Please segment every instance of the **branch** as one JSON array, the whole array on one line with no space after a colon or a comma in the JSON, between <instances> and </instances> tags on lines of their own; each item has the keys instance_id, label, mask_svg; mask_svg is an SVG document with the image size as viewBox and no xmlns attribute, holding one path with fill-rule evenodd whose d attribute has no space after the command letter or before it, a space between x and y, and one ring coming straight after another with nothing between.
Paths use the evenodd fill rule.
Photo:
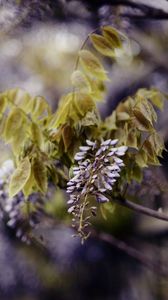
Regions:
<instances>
[{"instance_id":1,"label":"branch","mask_svg":"<svg viewBox=\"0 0 168 300\"><path fill-rule=\"evenodd\" d=\"M128 245L124 242L109 234L103 233L97 234L97 236L100 240L101 240L106 242L124 252L128 255L134 258L144 265L145 266L149 268L154 272L156 272L160 275L164 277L167 277L168 275L168 270L165 266L161 271L160 268L160 264L158 264L154 262L150 259L146 257L139 251L132 247Z\"/></svg>"},{"instance_id":2,"label":"branch","mask_svg":"<svg viewBox=\"0 0 168 300\"><path fill-rule=\"evenodd\" d=\"M160 220L167 221L168 223L168 215L165 214L143 206L132 202L126 199L124 199L121 197L122 198L118 198L114 200L121 205L131 209L139 213L155 218Z\"/></svg>"}]
</instances>

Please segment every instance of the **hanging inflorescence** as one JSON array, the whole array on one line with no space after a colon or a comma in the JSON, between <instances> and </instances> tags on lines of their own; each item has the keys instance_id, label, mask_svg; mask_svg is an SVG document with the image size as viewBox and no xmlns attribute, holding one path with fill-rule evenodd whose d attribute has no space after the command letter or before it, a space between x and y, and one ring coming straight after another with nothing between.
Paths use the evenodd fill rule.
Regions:
<instances>
[{"instance_id":1,"label":"hanging inflorescence","mask_svg":"<svg viewBox=\"0 0 168 300\"><path fill-rule=\"evenodd\" d=\"M88 236L87 230L86 230L90 223L89 220L92 215L96 215L96 206L92 206L92 202L95 200L99 203L109 202L109 198L104 194L108 191L112 192L114 185L120 176L121 169L124 165L123 160L120 158L126 154L127 148L126 146L121 146L117 147L118 139L113 140L109 139L101 142L86 140L87 146L80 146L80 152L77 153L74 158L78 165L73 168L73 173L74 177L70 179L67 185L67 191L70 195L70 198L68 202L70 206L68 212L72 213L73 217L72 222L73 222L72 226L76 228L80 236L84 239Z\"/></svg>"},{"instance_id":2,"label":"hanging inflorescence","mask_svg":"<svg viewBox=\"0 0 168 300\"><path fill-rule=\"evenodd\" d=\"M48 200L50 196L49 192L44 196L39 193L32 193L26 200L23 193L19 192L15 197L9 197L9 183L11 174L14 170L14 164L12 160L6 160L2 165L0 169L0 201L1 207L0 205L1 216L6 225L14 231L16 237L20 239L28 244L31 242L30 235L31 229L35 227L40 221L42 216L44 215L44 203Z\"/></svg>"}]
</instances>

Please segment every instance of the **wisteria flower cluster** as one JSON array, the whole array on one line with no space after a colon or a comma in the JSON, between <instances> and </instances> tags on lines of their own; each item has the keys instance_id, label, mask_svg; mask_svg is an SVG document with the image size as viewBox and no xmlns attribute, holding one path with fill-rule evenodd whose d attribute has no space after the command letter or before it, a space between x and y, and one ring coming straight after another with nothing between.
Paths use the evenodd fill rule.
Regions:
<instances>
[{"instance_id":1,"label":"wisteria flower cluster","mask_svg":"<svg viewBox=\"0 0 168 300\"><path fill-rule=\"evenodd\" d=\"M108 197L104 194L108 191L112 191L114 185L120 176L121 169L124 165L123 160L120 158L126 154L127 148L126 146L121 146L117 147L118 139L109 139L101 142L86 140L86 146L80 146L80 152L77 153L74 158L78 165L73 168L73 173L74 177L70 179L67 185L67 191L70 195L70 198L68 202L70 206L68 212L72 213L73 217L72 222L72 226L76 228L80 236L84 239L87 237L86 230L90 223L89 220L92 215L96 215L96 206L90 205L90 199L96 199L98 203L103 203L109 201ZM88 212L89 210L91 213L88 217Z\"/></svg>"},{"instance_id":2,"label":"wisteria flower cluster","mask_svg":"<svg viewBox=\"0 0 168 300\"><path fill-rule=\"evenodd\" d=\"M0 208L1 216L8 227L12 229L15 233L16 237L20 239L28 244L31 242L30 239L29 232L39 223L40 219L43 214L44 201L49 200L46 194L44 198L40 193L32 193L26 201L24 194L20 192L12 198L9 197L8 189L9 185L10 177L14 170L14 165L13 161L9 159L5 161L2 165L0 169ZM28 211L28 206L34 205L34 211ZM27 205L27 210L26 208Z\"/></svg>"}]
</instances>

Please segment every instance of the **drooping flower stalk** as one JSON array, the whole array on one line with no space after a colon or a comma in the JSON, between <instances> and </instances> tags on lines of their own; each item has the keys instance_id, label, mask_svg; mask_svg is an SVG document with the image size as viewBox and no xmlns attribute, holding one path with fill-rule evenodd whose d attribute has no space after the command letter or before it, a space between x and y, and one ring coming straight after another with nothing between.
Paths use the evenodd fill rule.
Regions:
<instances>
[{"instance_id":1,"label":"drooping flower stalk","mask_svg":"<svg viewBox=\"0 0 168 300\"><path fill-rule=\"evenodd\" d=\"M83 240L87 237L86 228L90 225L89 220L92 215L96 215L96 211L97 207L92 205L93 199L100 203L108 202L109 200L105 194L108 191L112 191L113 187L120 175L121 168L124 166L123 160L121 158L127 150L127 146L121 146L117 147L118 139L113 140L109 139L103 142L86 140L86 146L80 146L80 152L76 153L74 158L78 165L73 168L73 173L74 177L70 179L67 185L67 191L70 195L70 198L68 202L69 206L68 212L73 214L72 225L73 227L77 228L78 233Z\"/></svg>"}]
</instances>

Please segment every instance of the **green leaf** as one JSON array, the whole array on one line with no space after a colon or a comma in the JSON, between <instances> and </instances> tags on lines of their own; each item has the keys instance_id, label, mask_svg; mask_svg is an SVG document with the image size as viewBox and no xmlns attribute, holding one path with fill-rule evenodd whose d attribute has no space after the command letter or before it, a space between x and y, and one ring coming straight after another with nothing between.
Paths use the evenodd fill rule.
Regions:
<instances>
[{"instance_id":1,"label":"green leaf","mask_svg":"<svg viewBox=\"0 0 168 300\"><path fill-rule=\"evenodd\" d=\"M119 48L123 45L122 44L119 32L114 28L110 26L105 26L103 27L102 28L102 32L104 36L107 41L107 42L111 44L111 47L115 48Z\"/></svg>"},{"instance_id":2,"label":"green leaf","mask_svg":"<svg viewBox=\"0 0 168 300\"><path fill-rule=\"evenodd\" d=\"M11 178L9 186L9 197L14 197L18 192L22 190L29 178L31 173L31 165L28 157L25 157L19 164L17 168L14 172Z\"/></svg>"},{"instance_id":3,"label":"green leaf","mask_svg":"<svg viewBox=\"0 0 168 300\"><path fill-rule=\"evenodd\" d=\"M104 81L104 80L108 80L108 78L104 69L104 68L97 57L94 54L87 50L82 50L80 51L79 52L79 58L80 63L85 71L85 72L90 74L92 76Z\"/></svg>"},{"instance_id":4,"label":"green leaf","mask_svg":"<svg viewBox=\"0 0 168 300\"><path fill-rule=\"evenodd\" d=\"M32 167L33 173L35 181L39 189L42 193L46 193L47 191L48 182L47 177L47 170L45 165L42 159L38 158L39 157L35 157L33 158Z\"/></svg>"},{"instance_id":5,"label":"green leaf","mask_svg":"<svg viewBox=\"0 0 168 300\"><path fill-rule=\"evenodd\" d=\"M95 34L91 34L90 37L91 41L93 45L96 49L98 51L105 56L112 57L116 56L115 55L110 43L106 40L103 36Z\"/></svg>"}]
</instances>

